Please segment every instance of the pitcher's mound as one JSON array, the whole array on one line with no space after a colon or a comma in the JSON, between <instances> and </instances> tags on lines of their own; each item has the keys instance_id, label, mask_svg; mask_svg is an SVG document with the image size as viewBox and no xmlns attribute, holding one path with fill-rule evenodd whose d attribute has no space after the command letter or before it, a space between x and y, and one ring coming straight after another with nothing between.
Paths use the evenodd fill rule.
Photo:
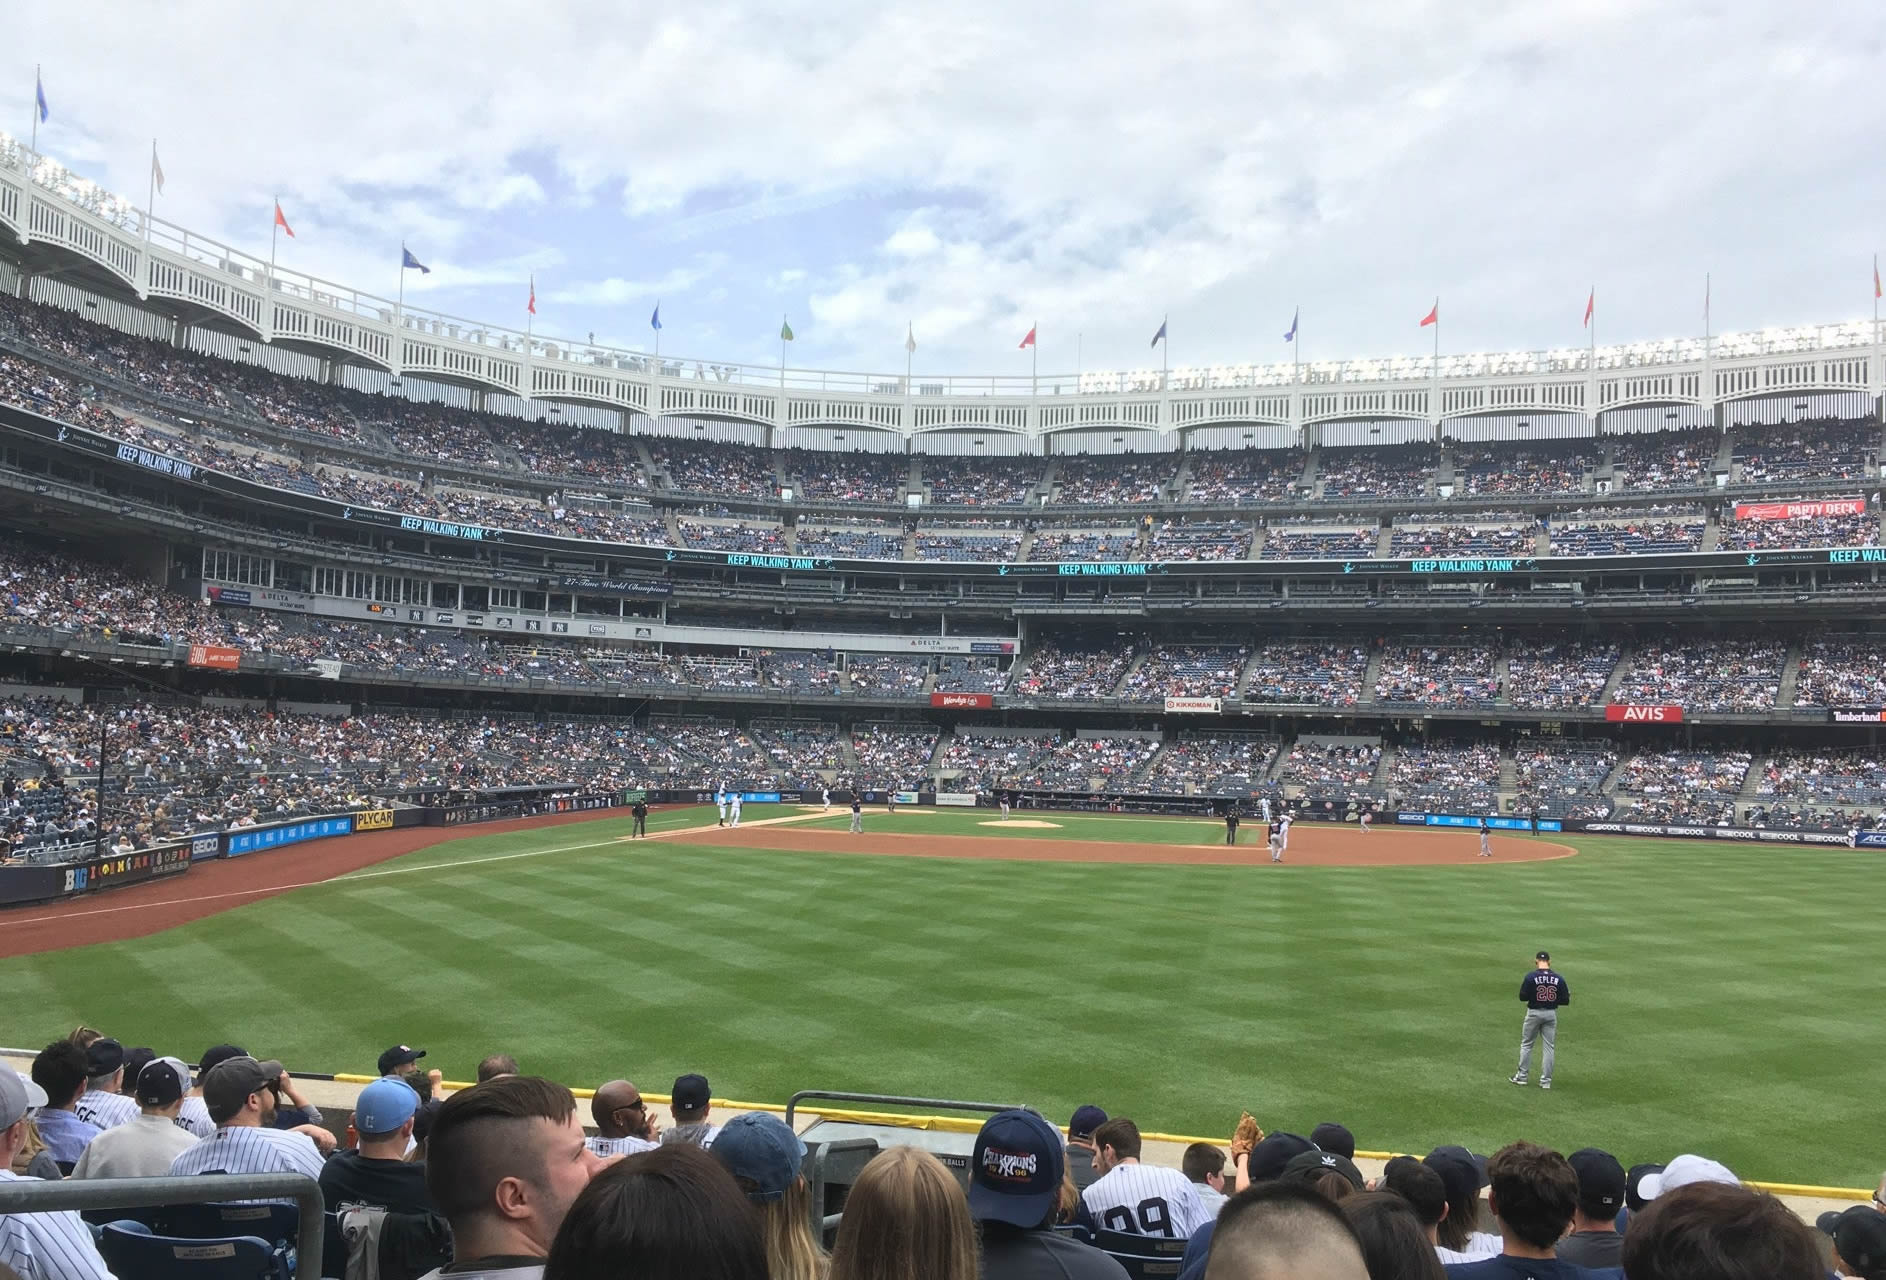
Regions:
<instances>
[{"instance_id":1,"label":"pitcher's mound","mask_svg":"<svg viewBox=\"0 0 1886 1280\"><path fill-rule=\"evenodd\" d=\"M1049 829L1059 829L1063 824L1043 820L1023 819L999 819L982 821L977 824L986 827L1009 828Z\"/></svg>"}]
</instances>

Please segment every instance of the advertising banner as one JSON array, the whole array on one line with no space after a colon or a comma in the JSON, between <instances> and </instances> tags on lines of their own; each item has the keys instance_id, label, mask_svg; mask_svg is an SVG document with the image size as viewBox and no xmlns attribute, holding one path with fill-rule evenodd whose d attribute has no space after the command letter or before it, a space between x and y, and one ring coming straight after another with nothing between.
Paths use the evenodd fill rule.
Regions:
<instances>
[{"instance_id":1,"label":"advertising banner","mask_svg":"<svg viewBox=\"0 0 1886 1280\"><path fill-rule=\"evenodd\" d=\"M354 832L364 831L385 830L392 829L394 825L392 809L374 809L357 812L354 816Z\"/></svg>"},{"instance_id":2,"label":"advertising banner","mask_svg":"<svg viewBox=\"0 0 1886 1280\"><path fill-rule=\"evenodd\" d=\"M319 839L350 834L353 829L353 815L343 815L308 820L268 827L231 831L227 836L226 856L235 857L254 852Z\"/></svg>"},{"instance_id":3,"label":"advertising banner","mask_svg":"<svg viewBox=\"0 0 1886 1280\"><path fill-rule=\"evenodd\" d=\"M930 697L930 705L934 708L973 708L984 709L991 708L993 704L993 695L986 693L952 692L931 692Z\"/></svg>"},{"instance_id":4,"label":"advertising banner","mask_svg":"<svg viewBox=\"0 0 1886 1280\"><path fill-rule=\"evenodd\" d=\"M1772 521L1833 516L1860 515L1865 513L1867 505L1864 498L1815 500L1768 503L1737 503L1734 514L1737 521Z\"/></svg>"},{"instance_id":5,"label":"advertising banner","mask_svg":"<svg viewBox=\"0 0 1886 1280\"><path fill-rule=\"evenodd\" d=\"M217 832L205 832L195 834L190 837L190 856L193 861L211 859L220 856L222 836Z\"/></svg>"},{"instance_id":6,"label":"advertising banner","mask_svg":"<svg viewBox=\"0 0 1886 1280\"><path fill-rule=\"evenodd\" d=\"M1684 720L1684 714L1682 706L1655 706L1624 704L1608 704L1605 710L1606 722L1676 723Z\"/></svg>"},{"instance_id":7,"label":"advertising banner","mask_svg":"<svg viewBox=\"0 0 1886 1280\"><path fill-rule=\"evenodd\" d=\"M1635 823L1627 821L1602 821L1566 820L1565 829L1595 834L1616 834L1694 839L1720 840L1746 843L1799 844L1822 846L1846 846L1847 835L1837 832L1763 829L1739 827ZM1886 833L1861 833L1859 844L1870 844L1866 836Z\"/></svg>"},{"instance_id":8,"label":"advertising banner","mask_svg":"<svg viewBox=\"0 0 1886 1280\"><path fill-rule=\"evenodd\" d=\"M1830 708L1829 713L1831 721L1835 723L1879 723L1886 722L1886 709L1878 708Z\"/></svg>"},{"instance_id":9,"label":"advertising banner","mask_svg":"<svg viewBox=\"0 0 1886 1280\"><path fill-rule=\"evenodd\" d=\"M1169 697L1164 699L1164 708L1167 713L1196 713L1213 714L1221 711L1221 699L1214 697Z\"/></svg>"},{"instance_id":10,"label":"advertising banner","mask_svg":"<svg viewBox=\"0 0 1886 1280\"><path fill-rule=\"evenodd\" d=\"M234 670L240 666L241 650L226 646L194 644L189 647L187 658L187 665L194 667L224 669Z\"/></svg>"},{"instance_id":11,"label":"advertising banner","mask_svg":"<svg viewBox=\"0 0 1886 1280\"><path fill-rule=\"evenodd\" d=\"M976 794L972 793L944 792L939 790L935 797L936 805L942 807L975 807L977 800Z\"/></svg>"},{"instance_id":12,"label":"advertising banner","mask_svg":"<svg viewBox=\"0 0 1886 1280\"><path fill-rule=\"evenodd\" d=\"M1016 647L1014 642L1000 641L972 641L970 645L970 653L979 655L984 654L996 655L1013 654Z\"/></svg>"},{"instance_id":13,"label":"advertising banner","mask_svg":"<svg viewBox=\"0 0 1886 1280\"><path fill-rule=\"evenodd\" d=\"M340 659L314 659L310 665L318 674L320 678L338 681L341 676L344 663Z\"/></svg>"},{"instance_id":14,"label":"advertising banner","mask_svg":"<svg viewBox=\"0 0 1886 1280\"><path fill-rule=\"evenodd\" d=\"M1396 814L1396 822L1402 824L1477 829L1483 819L1475 815L1439 814L1403 811ZM1490 829L1505 831L1532 831L1532 821L1528 818L1489 816L1485 819ZM1542 832L1558 832L1564 830L1560 820L1540 818L1537 829Z\"/></svg>"}]
</instances>

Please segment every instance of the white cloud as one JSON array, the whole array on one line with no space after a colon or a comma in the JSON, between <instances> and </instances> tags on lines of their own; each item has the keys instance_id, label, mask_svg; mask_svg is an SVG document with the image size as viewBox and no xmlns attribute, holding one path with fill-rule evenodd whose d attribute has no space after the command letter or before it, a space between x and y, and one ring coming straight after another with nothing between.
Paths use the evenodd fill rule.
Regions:
<instances>
[{"instance_id":1,"label":"white cloud","mask_svg":"<svg viewBox=\"0 0 1886 1280\"><path fill-rule=\"evenodd\" d=\"M621 327L609 308L692 291L702 333L751 334L721 355L764 362L784 289L810 299L802 360L899 368L909 319L933 368L1004 372L1024 321L1042 321L1044 367L1071 365L1071 334L1085 333L1086 365L1143 363L1149 330L1170 311L1174 362L1282 357L1281 328L1301 303L1307 355L1382 354L1424 346L1412 322L1440 292L1454 349L1574 342L1585 289L1598 282L1608 338L1694 330L1702 272L1716 271L1719 327L1841 318L1864 308L1865 266L1885 185L1865 163L1882 123L1874 82L1886 11L1873 0L1831 0L1778 17L1766 0L1323 0L1204 0L890 6L864 0L708 1L626 20L602 0L543 5L525 23L493 0L470 0L442 22L431 9L340 1L310 11L187 0L114 10L109 23L54 5L9 14L0 83L24 84L44 61L55 111L47 148L123 193L142 195L151 133L159 134L170 185L162 215L262 253L269 196L279 191L303 235L289 250L298 268L390 294L401 235L439 270L410 292L503 286L534 267L554 278L555 321L577 331ZM597 277L565 283L556 257Z\"/></svg>"}]
</instances>

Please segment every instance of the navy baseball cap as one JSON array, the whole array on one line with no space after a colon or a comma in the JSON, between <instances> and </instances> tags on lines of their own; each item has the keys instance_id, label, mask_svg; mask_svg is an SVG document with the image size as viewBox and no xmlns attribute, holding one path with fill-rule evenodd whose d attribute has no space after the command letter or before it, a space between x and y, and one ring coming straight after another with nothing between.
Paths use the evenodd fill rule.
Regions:
<instances>
[{"instance_id":1,"label":"navy baseball cap","mask_svg":"<svg viewBox=\"0 0 1886 1280\"><path fill-rule=\"evenodd\" d=\"M1315 1144L1303 1136L1285 1132L1278 1132L1267 1135L1256 1144L1248 1159L1247 1170L1251 1182L1275 1180L1280 1177L1291 1160L1301 1154L1315 1150Z\"/></svg>"},{"instance_id":2,"label":"navy baseball cap","mask_svg":"<svg viewBox=\"0 0 1886 1280\"><path fill-rule=\"evenodd\" d=\"M417 1110L419 1101L416 1091L403 1080L392 1077L383 1077L366 1085L356 1098L353 1119L355 1131L364 1137L377 1137L396 1133Z\"/></svg>"},{"instance_id":3,"label":"navy baseball cap","mask_svg":"<svg viewBox=\"0 0 1886 1280\"><path fill-rule=\"evenodd\" d=\"M191 1088L191 1077L188 1065L173 1057L153 1058L141 1068L134 1083L135 1100L142 1106L161 1107L179 1101Z\"/></svg>"},{"instance_id":4,"label":"navy baseball cap","mask_svg":"<svg viewBox=\"0 0 1886 1280\"><path fill-rule=\"evenodd\" d=\"M414 1049L405 1045L397 1045L383 1052L378 1059L378 1072L381 1077L390 1075L399 1067L416 1061L428 1055L424 1049Z\"/></svg>"},{"instance_id":5,"label":"navy baseball cap","mask_svg":"<svg viewBox=\"0 0 1886 1280\"><path fill-rule=\"evenodd\" d=\"M1090 1138L1099 1126L1107 1122L1108 1114L1097 1105L1085 1104L1076 1109L1068 1123L1068 1133L1070 1138Z\"/></svg>"},{"instance_id":6,"label":"navy baseball cap","mask_svg":"<svg viewBox=\"0 0 1886 1280\"><path fill-rule=\"evenodd\" d=\"M1550 962L1550 955L1546 950L1541 950L1536 953L1536 959L1540 961Z\"/></svg>"},{"instance_id":7,"label":"navy baseball cap","mask_svg":"<svg viewBox=\"0 0 1886 1280\"><path fill-rule=\"evenodd\" d=\"M1886 1215L1868 1205L1858 1205L1844 1211L1821 1215L1817 1222L1818 1227L1833 1238L1835 1251L1851 1270L1848 1274L1864 1280L1879 1280L1886 1275Z\"/></svg>"},{"instance_id":8,"label":"navy baseball cap","mask_svg":"<svg viewBox=\"0 0 1886 1280\"><path fill-rule=\"evenodd\" d=\"M1626 1185L1626 1205L1632 1213L1640 1212L1649 1202L1650 1197L1643 1196L1641 1183L1650 1175L1660 1175L1666 1167L1662 1164L1645 1163L1633 1166L1628 1170Z\"/></svg>"},{"instance_id":9,"label":"navy baseball cap","mask_svg":"<svg viewBox=\"0 0 1886 1280\"><path fill-rule=\"evenodd\" d=\"M1313 1184L1326 1174L1334 1173L1344 1178L1357 1191L1365 1189L1365 1182L1360 1172L1351 1160L1335 1152L1313 1150L1301 1153L1287 1162L1279 1180Z\"/></svg>"},{"instance_id":10,"label":"navy baseball cap","mask_svg":"<svg viewBox=\"0 0 1886 1280\"><path fill-rule=\"evenodd\" d=\"M1490 1184L1486 1170L1487 1158L1473 1153L1459 1145L1444 1145L1434 1148L1430 1153L1430 1160L1434 1157L1443 1157L1466 1163L1474 1170L1479 1188L1484 1188Z\"/></svg>"},{"instance_id":11,"label":"navy baseball cap","mask_svg":"<svg viewBox=\"0 0 1886 1280\"><path fill-rule=\"evenodd\" d=\"M217 1065L232 1058L249 1056L246 1049L230 1044L220 1044L212 1047L204 1052L197 1066L197 1086L201 1086L204 1077Z\"/></svg>"},{"instance_id":12,"label":"navy baseball cap","mask_svg":"<svg viewBox=\"0 0 1886 1280\"><path fill-rule=\"evenodd\" d=\"M102 1038L93 1042L86 1050L88 1076L94 1077L112 1074L125 1065L125 1050L119 1041L109 1038Z\"/></svg>"},{"instance_id":13,"label":"navy baseball cap","mask_svg":"<svg viewBox=\"0 0 1886 1280\"><path fill-rule=\"evenodd\" d=\"M708 1080L703 1075L690 1073L676 1078L671 1091L671 1110L693 1112L707 1107L711 1100L711 1089Z\"/></svg>"},{"instance_id":14,"label":"navy baseball cap","mask_svg":"<svg viewBox=\"0 0 1886 1280\"><path fill-rule=\"evenodd\" d=\"M1628 1182L1625 1170L1617 1159L1601 1149L1585 1148L1573 1152L1567 1159L1577 1177L1579 1188L1579 1207L1589 1218L1613 1218L1623 1205Z\"/></svg>"},{"instance_id":15,"label":"navy baseball cap","mask_svg":"<svg viewBox=\"0 0 1886 1280\"><path fill-rule=\"evenodd\" d=\"M807 1150L803 1142L783 1120L768 1113L742 1113L722 1125L708 1152L734 1176L752 1185L743 1187L750 1201L763 1204L780 1201L799 1176Z\"/></svg>"},{"instance_id":16,"label":"navy baseball cap","mask_svg":"<svg viewBox=\"0 0 1886 1280\"><path fill-rule=\"evenodd\" d=\"M968 1201L972 1216L978 1220L1002 1222L1024 1229L1040 1228L1057 1202L1064 1175L1064 1159L1060 1133L1036 1112L1018 1109L998 1113L985 1122L974 1143L969 1178Z\"/></svg>"},{"instance_id":17,"label":"navy baseball cap","mask_svg":"<svg viewBox=\"0 0 1886 1280\"><path fill-rule=\"evenodd\" d=\"M1355 1140L1351 1131L1339 1123L1326 1122L1316 1126L1309 1138L1320 1150L1336 1153L1353 1160L1355 1149Z\"/></svg>"}]
</instances>

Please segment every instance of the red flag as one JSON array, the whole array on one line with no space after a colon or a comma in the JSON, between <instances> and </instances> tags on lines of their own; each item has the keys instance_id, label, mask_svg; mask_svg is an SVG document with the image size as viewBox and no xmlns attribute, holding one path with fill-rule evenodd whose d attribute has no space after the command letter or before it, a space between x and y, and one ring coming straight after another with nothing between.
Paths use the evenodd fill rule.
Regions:
<instances>
[{"instance_id":1,"label":"red flag","mask_svg":"<svg viewBox=\"0 0 1886 1280\"><path fill-rule=\"evenodd\" d=\"M277 200L274 209L274 224L287 233L291 238L295 238L295 233L289 225Z\"/></svg>"},{"instance_id":2,"label":"red flag","mask_svg":"<svg viewBox=\"0 0 1886 1280\"><path fill-rule=\"evenodd\" d=\"M1595 286L1588 297L1588 302L1584 313L1583 322L1585 327L1589 327L1593 317L1595 308Z\"/></svg>"},{"instance_id":3,"label":"red flag","mask_svg":"<svg viewBox=\"0 0 1886 1280\"><path fill-rule=\"evenodd\" d=\"M1027 348L1036 344L1036 327L1032 326L1020 343L1018 348Z\"/></svg>"},{"instance_id":4,"label":"red flag","mask_svg":"<svg viewBox=\"0 0 1886 1280\"><path fill-rule=\"evenodd\" d=\"M534 287L534 274L530 277L529 296L527 307L528 314L536 315Z\"/></svg>"},{"instance_id":5,"label":"red flag","mask_svg":"<svg viewBox=\"0 0 1886 1280\"><path fill-rule=\"evenodd\" d=\"M1428 314L1420 320L1418 328L1436 324L1438 323L1438 297L1433 307Z\"/></svg>"}]
</instances>

